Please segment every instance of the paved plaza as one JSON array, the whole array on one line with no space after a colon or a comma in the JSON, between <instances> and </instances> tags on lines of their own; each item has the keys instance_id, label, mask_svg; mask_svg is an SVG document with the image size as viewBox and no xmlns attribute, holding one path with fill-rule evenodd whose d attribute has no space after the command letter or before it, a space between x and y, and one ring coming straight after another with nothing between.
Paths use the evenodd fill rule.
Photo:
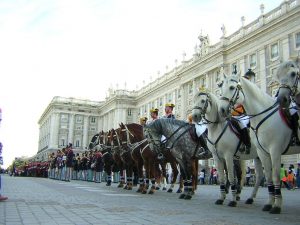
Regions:
<instances>
[{"instance_id":1,"label":"paved plaza","mask_svg":"<svg viewBox=\"0 0 300 225\"><path fill-rule=\"evenodd\" d=\"M279 225L300 224L300 190L289 191L284 189L282 191L284 198L284 207L281 215L272 215L261 210L268 196L266 188L261 188L257 197L253 205L245 205L244 201L250 193L252 187L245 187L241 196L242 200L238 203L238 207L232 208L227 206L228 198L223 206L213 204L219 194L219 186L204 185L198 186L198 189L192 200L184 200L178 199L178 194L174 193L168 193L164 191L158 191L153 195L136 193L136 188L132 191L125 190L117 188L117 183L108 188L103 182L99 184L80 181L76 181L66 182L42 178L10 177L6 175L2 176L3 184L3 194L9 197L8 201L0 202L0 224L14 225L25 224L31 225L42 224L48 225L57 224L67 225L68 224L76 224L80 225L91 224L98 224L102 225L111 224L115 225L122 224L147 224L151 225L162 224L198 224L221 225L266 225L270 224L275 225Z\"/></svg>"}]
</instances>

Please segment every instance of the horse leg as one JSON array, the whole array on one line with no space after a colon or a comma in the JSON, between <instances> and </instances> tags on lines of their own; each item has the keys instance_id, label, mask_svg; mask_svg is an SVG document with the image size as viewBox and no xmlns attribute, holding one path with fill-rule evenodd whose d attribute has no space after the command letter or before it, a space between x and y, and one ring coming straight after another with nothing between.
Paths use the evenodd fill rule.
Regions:
<instances>
[{"instance_id":1,"label":"horse leg","mask_svg":"<svg viewBox=\"0 0 300 225\"><path fill-rule=\"evenodd\" d=\"M178 173L177 165L175 161L171 161L170 164L172 172L172 176L171 183L167 191L168 192L170 193L173 192L173 189L176 182L177 178L179 171Z\"/></svg>"},{"instance_id":2,"label":"horse leg","mask_svg":"<svg viewBox=\"0 0 300 225\"><path fill-rule=\"evenodd\" d=\"M192 198L193 192L192 176L193 164L194 161L192 160L187 160L185 163L186 167L185 168L185 175L186 185L185 189L187 190L187 193L184 199L189 200Z\"/></svg>"},{"instance_id":3,"label":"horse leg","mask_svg":"<svg viewBox=\"0 0 300 225\"><path fill-rule=\"evenodd\" d=\"M188 185L187 174L185 170L185 169L182 164L184 163L182 162L179 163L180 169L180 173L183 183L183 192L184 193L180 194L179 199L184 199L186 196L188 192Z\"/></svg>"},{"instance_id":4,"label":"horse leg","mask_svg":"<svg viewBox=\"0 0 300 225\"><path fill-rule=\"evenodd\" d=\"M236 197L237 191L237 187L234 175L234 168L233 161L231 157L225 158L228 172L228 179L230 183L231 191L232 195L232 199L227 206L236 207L237 203ZM220 173L222 173L221 170Z\"/></svg>"},{"instance_id":5,"label":"horse leg","mask_svg":"<svg viewBox=\"0 0 300 225\"><path fill-rule=\"evenodd\" d=\"M198 160L196 159L192 159L192 189L193 187L192 192L192 194L194 194L197 188L198 182L198 166L199 168Z\"/></svg>"},{"instance_id":6,"label":"horse leg","mask_svg":"<svg viewBox=\"0 0 300 225\"><path fill-rule=\"evenodd\" d=\"M273 203L274 205L275 197L275 188L272 179L272 166L270 157L259 154L259 158L262 160L264 169L264 172L268 188L269 196L269 198L267 204L265 204L262 210L265 211L270 211L272 208Z\"/></svg>"},{"instance_id":7,"label":"horse leg","mask_svg":"<svg viewBox=\"0 0 300 225\"><path fill-rule=\"evenodd\" d=\"M281 213L282 201L281 189L280 180L280 171L281 159L281 155L279 154L269 154L271 155L272 167L272 179L274 183L275 200L271 210L270 211L271 214L279 214Z\"/></svg>"},{"instance_id":8,"label":"horse leg","mask_svg":"<svg viewBox=\"0 0 300 225\"><path fill-rule=\"evenodd\" d=\"M220 191L220 195L219 199L215 202L215 204L220 205L222 205L226 197L225 182L225 176L223 172L220 171L224 171L224 162L220 160L219 159L218 157L214 157L214 158L216 165L217 171L219 171L219 175ZM228 165L227 166L228 168Z\"/></svg>"},{"instance_id":9,"label":"horse leg","mask_svg":"<svg viewBox=\"0 0 300 225\"><path fill-rule=\"evenodd\" d=\"M243 176L244 173L241 171L245 170L245 161L243 160L244 161L237 160L233 160L234 170L234 178L238 179L237 180L236 185L236 200L238 201L240 200L240 196L242 188Z\"/></svg>"},{"instance_id":10,"label":"horse leg","mask_svg":"<svg viewBox=\"0 0 300 225\"><path fill-rule=\"evenodd\" d=\"M260 184L263 177L263 169L262 164L259 158L255 158L257 159L254 159L255 170L256 178L255 185L252 191L251 196L247 199L245 203L247 204L251 204L253 203L253 199L255 198Z\"/></svg>"}]
</instances>

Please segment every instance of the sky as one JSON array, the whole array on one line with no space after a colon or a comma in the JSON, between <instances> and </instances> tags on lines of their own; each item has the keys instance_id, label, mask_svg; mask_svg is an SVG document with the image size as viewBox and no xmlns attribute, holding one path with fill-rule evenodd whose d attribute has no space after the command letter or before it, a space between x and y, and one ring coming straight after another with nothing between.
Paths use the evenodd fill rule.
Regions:
<instances>
[{"instance_id":1,"label":"sky","mask_svg":"<svg viewBox=\"0 0 300 225\"><path fill-rule=\"evenodd\" d=\"M279 5L284 1L282 0L132 0L0 0L0 107L2 111L2 121L0 125L0 140L3 145L4 168L10 165L14 157L31 156L37 153L39 129L38 120L54 96L70 97L100 101L104 101L109 87L132 90L142 87L143 83L157 78L159 70L161 75L166 72L166 66L171 70L175 65L176 58L181 63L183 53L186 52L186 60L192 57L195 45L199 45L198 34L208 35L212 44L217 43L222 35L221 27L224 23L228 35L241 28L241 16L246 17L245 26L260 16L260 4L265 4L265 14Z\"/></svg>"}]
</instances>

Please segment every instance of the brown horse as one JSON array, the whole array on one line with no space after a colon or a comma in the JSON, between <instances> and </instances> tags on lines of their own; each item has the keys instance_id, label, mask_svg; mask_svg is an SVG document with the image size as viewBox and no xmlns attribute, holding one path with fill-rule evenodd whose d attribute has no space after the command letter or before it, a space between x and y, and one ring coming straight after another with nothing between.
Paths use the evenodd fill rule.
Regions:
<instances>
[{"instance_id":1,"label":"brown horse","mask_svg":"<svg viewBox=\"0 0 300 225\"><path fill-rule=\"evenodd\" d=\"M99 135L99 143L100 151L102 152L104 165L104 171L106 172L107 176L107 186L111 186L112 178L112 168L114 164L114 161L112 152L113 150L111 144L108 140L109 133L102 130Z\"/></svg>"},{"instance_id":2,"label":"brown horse","mask_svg":"<svg viewBox=\"0 0 300 225\"><path fill-rule=\"evenodd\" d=\"M124 162L123 162L121 157L122 149L121 142L120 138L118 134L118 131L121 128L115 129L111 129L109 133L108 140L110 142L113 149L113 158L115 163L114 166L114 172L120 171L120 179L118 187L121 188L123 188L125 184L125 176L124 171L125 167Z\"/></svg>"},{"instance_id":3,"label":"brown horse","mask_svg":"<svg viewBox=\"0 0 300 225\"><path fill-rule=\"evenodd\" d=\"M129 124L125 124L121 123L119 132L121 141L124 148L130 149L132 157L136 163L138 168L139 182L140 186L137 192L146 193L149 186L150 180L152 184L150 191L147 193L153 194L155 190L155 181L159 173L160 173L157 158L157 154L150 149L147 141L144 137L143 132L143 128L141 125L134 123ZM145 169L145 179L143 172L143 165ZM142 161L139 160L142 159Z\"/></svg>"}]
</instances>

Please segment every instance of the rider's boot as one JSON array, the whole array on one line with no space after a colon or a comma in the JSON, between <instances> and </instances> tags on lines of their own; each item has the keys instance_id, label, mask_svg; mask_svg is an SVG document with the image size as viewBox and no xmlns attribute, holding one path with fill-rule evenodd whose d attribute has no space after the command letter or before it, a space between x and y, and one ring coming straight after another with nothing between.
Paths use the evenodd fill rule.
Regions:
<instances>
[{"instance_id":1,"label":"rider's boot","mask_svg":"<svg viewBox=\"0 0 300 225\"><path fill-rule=\"evenodd\" d=\"M200 146L202 147L203 151L196 156L201 157L206 157L210 155L210 152L207 146L205 139L204 138L202 134L199 138Z\"/></svg>"},{"instance_id":2,"label":"rider's boot","mask_svg":"<svg viewBox=\"0 0 300 225\"><path fill-rule=\"evenodd\" d=\"M299 126L298 122L299 118L298 113L293 113L295 114L291 115L291 120L292 136L292 143L296 145L300 145L300 141L298 137L298 130Z\"/></svg>"},{"instance_id":3,"label":"rider's boot","mask_svg":"<svg viewBox=\"0 0 300 225\"><path fill-rule=\"evenodd\" d=\"M241 138L245 146L245 154L250 154L251 144L250 136L248 130L246 126L245 128L244 128L240 130Z\"/></svg>"}]
</instances>

